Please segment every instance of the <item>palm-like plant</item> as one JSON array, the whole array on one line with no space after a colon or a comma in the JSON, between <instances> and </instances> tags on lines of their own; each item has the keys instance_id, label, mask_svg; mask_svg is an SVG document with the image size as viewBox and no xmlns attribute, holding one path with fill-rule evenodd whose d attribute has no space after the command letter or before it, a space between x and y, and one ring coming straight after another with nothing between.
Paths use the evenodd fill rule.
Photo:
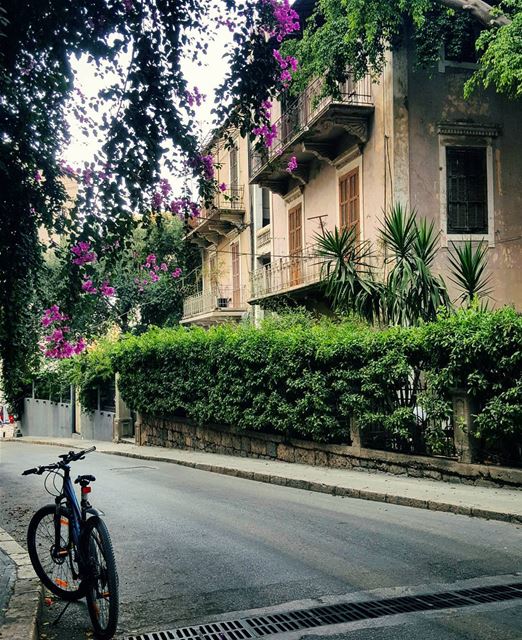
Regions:
<instances>
[{"instance_id":1,"label":"palm-like plant","mask_svg":"<svg viewBox=\"0 0 522 640\"><path fill-rule=\"evenodd\" d=\"M408 211L400 204L395 204L385 218L381 232L381 237L387 250L385 261L391 265L383 290L382 309L387 322L391 324L409 325L416 324L419 320L428 321L435 319L438 309L442 306L449 307L450 303L443 277L433 275L432 268L440 235L434 231L434 222L428 223L424 218L418 223L415 210Z\"/></svg>"},{"instance_id":2,"label":"palm-like plant","mask_svg":"<svg viewBox=\"0 0 522 640\"><path fill-rule=\"evenodd\" d=\"M357 237L356 228L351 228L331 231L324 229L321 235L316 236L317 255L324 260L322 267L322 279L326 296L330 299L335 310L354 312L371 322L379 320L380 285L374 280L371 260L372 252L370 243L366 241L360 242Z\"/></svg>"},{"instance_id":3,"label":"palm-like plant","mask_svg":"<svg viewBox=\"0 0 522 640\"><path fill-rule=\"evenodd\" d=\"M488 258L488 248L487 244L481 242L474 248L472 242L469 240L459 245L452 243L452 251L449 255L449 260L451 267L451 275L450 279L462 290L459 300L469 305L476 298L487 297L492 292L489 286L491 279L491 274L486 274L486 270Z\"/></svg>"}]
</instances>

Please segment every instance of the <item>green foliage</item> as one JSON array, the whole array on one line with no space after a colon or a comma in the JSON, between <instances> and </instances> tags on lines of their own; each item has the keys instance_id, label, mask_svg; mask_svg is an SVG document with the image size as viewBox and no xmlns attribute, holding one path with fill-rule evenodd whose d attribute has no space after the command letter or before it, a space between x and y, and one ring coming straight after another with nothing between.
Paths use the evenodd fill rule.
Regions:
<instances>
[{"instance_id":1,"label":"green foliage","mask_svg":"<svg viewBox=\"0 0 522 640\"><path fill-rule=\"evenodd\" d=\"M281 87L276 75L277 65L273 57L274 39L267 38L259 25L274 22L269 3L227 0L76 0L46 0L22 3L12 0L3 0L0 9L0 252L0 358L4 391L13 406L21 401L23 381L30 372L37 349L39 276L42 265L38 230L43 227L60 233L67 229L92 242L96 250L129 237L137 219L149 221L152 200L164 170L183 176L187 185L196 177L193 199L210 202L218 185L206 177L200 155L200 136L193 107L193 79L186 74L186 61L201 62L214 35L215 16L225 16L237 25L230 48L230 71L221 90L223 101L217 121L223 123L231 104L239 105L232 124L249 133L259 117L259 104L263 97L275 96ZM76 128L103 145L92 164L83 168L83 181L74 213L66 211L67 196L62 180L69 173L59 161L69 142L71 114ZM82 95L75 84L75 63L79 59L92 65L102 88L92 99ZM89 117L93 110L101 115L95 122Z\"/></svg>"},{"instance_id":2,"label":"green foliage","mask_svg":"<svg viewBox=\"0 0 522 640\"><path fill-rule=\"evenodd\" d=\"M491 274L485 274L487 265L488 255L488 247L486 243L479 243L474 249L472 241L466 241L460 245L452 244L453 253L450 254L449 259L451 267L451 279L462 291L460 299L464 302L471 304L474 299L488 296L491 290L488 285L491 279Z\"/></svg>"},{"instance_id":3,"label":"green foliage","mask_svg":"<svg viewBox=\"0 0 522 640\"><path fill-rule=\"evenodd\" d=\"M415 45L419 67L432 68L438 61L442 46L454 59L460 57L472 41L481 52L478 69L466 86L467 94L480 85L493 87L500 93L516 98L522 96L522 0L505 0L491 5L508 17L507 24L495 24L487 29L472 17L471 12L444 6L444 2L426 0L319 0L300 40L289 40L284 46L284 53L296 56L301 63L290 91L296 94L302 91L312 79L321 77L325 79L324 93L336 96L338 92L338 83L344 80L349 68L357 80L368 73L375 76L380 74L383 68L387 51L401 46L410 36Z\"/></svg>"},{"instance_id":4,"label":"green foliage","mask_svg":"<svg viewBox=\"0 0 522 640\"><path fill-rule=\"evenodd\" d=\"M486 87L492 86L499 92L513 98L522 98L522 0L504 0L500 4L501 9L513 17L510 24L483 31L477 41L477 49L480 53L479 68L465 86L465 95L469 96L477 86L482 85Z\"/></svg>"},{"instance_id":5,"label":"green foliage","mask_svg":"<svg viewBox=\"0 0 522 640\"><path fill-rule=\"evenodd\" d=\"M111 359L111 355L115 348L117 342L107 339L102 339L82 354L71 359L66 363L67 371L67 377L72 384L76 385L77 393L77 397L82 407L89 411L91 411L97 408L98 395L98 387L114 379L115 375Z\"/></svg>"},{"instance_id":6,"label":"green foliage","mask_svg":"<svg viewBox=\"0 0 522 640\"><path fill-rule=\"evenodd\" d=\"M72 331L89 339L104 336L114 325L124 332L131 330L141 331L152 324L159 326L171 326L177 324L182 314L183 297L194 280L194 269L200 261L197 249L184 240L185 232L184 225L178 218L168 214L155 217L148 226L138 225L116 254L102 253L96 263L90 266L89 275L97 285L107 280L115 288L116 294L114 298L109 299L96 295L86 295L81 292L81 279L77 267L71 264L70 244L63 236L61 246L48 252L42 277L42 289L41 304L43 309L57 303L71 318ZM141 268L149 254L155 254L158 264L165 262L173 268L182 268L183 278L177 279L165 277L141 290L134 279L144 277Z\"/></svg>"},{"instance_id":7,"label":"green foliage","mask_svg":"<svg viewBox=\"0 0 522 640\"><path fill-rule=\"evenodd\" d=\"M415 211L407 211L400 203L391 207L384 219L380 235L385 254L384 260L388 270L386 277L379 281L372 265L372 249L370 243L358 241L355 229L331 232L327 230L317 238L318 254L325 259L322 275L325 294L331 301L336 311L346 311L354 313L371 322L407 326L435 320L441 307L449 309L451 305L444 280L433 274L432 269L438 248L439 234L434 232L434 222L428 224L425 219L417 220Z\"/></svg>"},{"instance_id":8,"label":"green foliage","mask_svg":"<svg viewBox=\"0 0 522 640\"><path fill-rule=\"evenodd\" d=\"M121 375L120 386L124 398L134 409L153 416L186 416L201 424L218 423L242 429L252 429L325 441L344 442L349 441L349 419L354 416L366 432L382 430L417 451L443 452L444 443L443 420L449 415L452 389L463 386L477 406L476 433L486 448L501 443L521 442L522 318L510 308L490 313L473 308L442 316L437 321L422 326L379 330L360 323L323 321L315 323L301 313L297 318L265 321L261 327L223 325L209 329L152 329L140 336L127 336L101 355L83 357L83 383L93 384L100 374L108 375L108 359Z\"/></svg>"},{"instance_id":9,"label":"green foliage","mask_svg":"<svg viewBox=\"0 0 522 640\"><path fill-rule=\"evenodd\" d=\"M381 293L379 284L374 281L371 259L372 255L370 242L359 242L356 227L340 230L336 227L333 232L326 230L316 237L317 253L324 261L321 274L326 296L331 300L334 310L338 312L352 312L369 321L379 320L379 297Z\"/></svg>"}]
</instances>

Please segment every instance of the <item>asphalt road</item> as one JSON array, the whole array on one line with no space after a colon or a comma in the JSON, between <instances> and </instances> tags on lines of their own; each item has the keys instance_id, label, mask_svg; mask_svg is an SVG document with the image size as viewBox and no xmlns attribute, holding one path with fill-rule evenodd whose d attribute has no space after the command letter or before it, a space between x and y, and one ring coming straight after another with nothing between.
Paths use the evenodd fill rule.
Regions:
<instances>
[{"instance_id":1,"label":"asphalt road","mask_svg":"<svg viewBox=\"0 0 522 640\"><path fill-rule=\"evenodd\" d=\"M503 576L522 570L522 526L373 502L331 496L245 480L177 466L96 453L73 465L73 473L93 473L98 480L93 484L92 503L103 511L114 543L120 580L122 634L168 629L235 612L310 599L383 589L435 585L491 576ZM359 640L400 640L407 637L428 640L521 640L522 636L522 601L373 621L366 626L329 637ZM20 477L22 469L54 461L62 451L59 447L0 442L0 525L25 546L26 527L33 511L52 499L45 493L41 476ZM89 620L84 603L72 605L56 628L50 624L61 610L61 602L46 608L42 630L46 639L73 640L90 636ZM322 636L322 631L316 629L309 638Z\"/></svg>"}]
</instances>

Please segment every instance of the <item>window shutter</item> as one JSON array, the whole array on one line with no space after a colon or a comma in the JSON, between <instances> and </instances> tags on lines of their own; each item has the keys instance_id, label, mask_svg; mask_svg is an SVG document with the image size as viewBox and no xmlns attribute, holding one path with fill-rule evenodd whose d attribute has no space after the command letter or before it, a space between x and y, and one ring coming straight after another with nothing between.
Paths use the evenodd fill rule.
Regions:
<instances>
[{"instance_id":1,"label":"window shutter","mask_svg":"<svg viewBox=\"0 0 522 640\"><path fill-rule=\"evenodd\" d=\"M447 184L447 233L452 234L488 234L486 148L446 147Z\"/></svg>"}]
</instances>

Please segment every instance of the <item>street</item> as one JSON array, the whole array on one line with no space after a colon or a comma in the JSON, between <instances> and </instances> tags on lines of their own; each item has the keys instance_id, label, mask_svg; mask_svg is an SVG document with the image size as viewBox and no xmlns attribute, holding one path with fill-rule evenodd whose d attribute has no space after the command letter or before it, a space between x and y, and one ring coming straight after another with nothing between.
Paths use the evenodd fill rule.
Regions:
<instances>
[{"instance_id":1,"label":"street","mask_svg":"<svg viewBox=\"0 0 522 640\"><path fill-rule=\"evenodd\" d=\"M432 585L513 574L522 571L522 526L361 500L355 500L254 482L164 463L94 453L72 466L72 477L82 472L95 474L91 503L103 511L114 544L120 580L120 632L124 634L171 629L237 612L305 600L376 590ZM516 640L522 638L522 600L476 607L384 618L329 637L365 640L420 638L427 640ZM22 469L52 462L64 451L60 447L0 442L0 525L24 546L30 514L53 499L44 490L42 476L21 477ZM50 626L63 607L57 602L45 608L41 637L50 640L72 640L89 637L91 628L85 603L71 605L57 627ZM309 638L322 636L320 628L306 632Z\"/></svg>"}]
</instances>

